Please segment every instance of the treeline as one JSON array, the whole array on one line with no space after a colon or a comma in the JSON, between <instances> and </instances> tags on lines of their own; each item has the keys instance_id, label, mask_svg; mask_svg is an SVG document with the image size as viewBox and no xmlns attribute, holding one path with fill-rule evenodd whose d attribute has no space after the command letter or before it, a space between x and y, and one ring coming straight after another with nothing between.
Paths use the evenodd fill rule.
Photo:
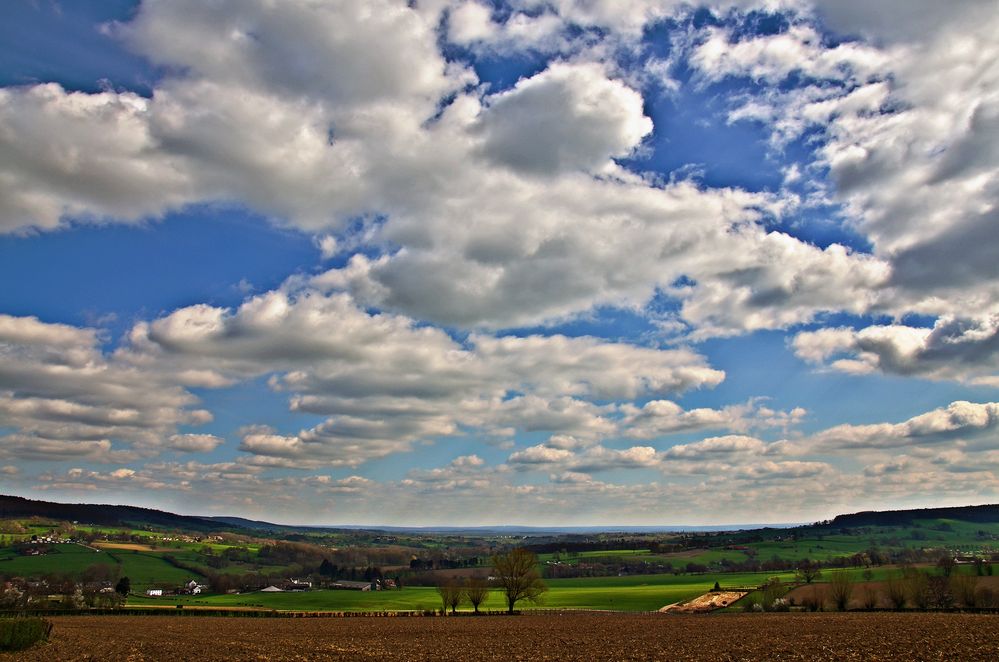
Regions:
<instances>
[{"instance_id":1,"label":"treeline","mask_svg":"<svg viewBox=\"0 0 999 662\"><path fill-rule=\"evenodd\" d=\"M988 505L934 508L893 511L868 511L836 516L833 520L827 523L821 523L834 527L854 528L865 526L905 526L910 525L916 520L939 519L950 519L980 523L994 523L999 522L999 505L992 504Z\"/></svg>"},{"instance_id":2,"label":"treeline","mask_svg":"<svg viewBox=\"0 0 999 662\"><path fill-rule=\"evenodd\" d=\"M94 524L120 526L130 522L139 522L164 527L205 531L219 528L217 523L202 518L178 515L153 509L119 505L65 504L34 500L14 496L0 495L0 519L23 518L35 516L66 521L83 521Z\"/></svg>"},{"instance_id":3,"label":"treeline","mask_svg":"<svg viewBox=\"0 0 999 662\"><path fill-rule=\"evenodd\" d=\"M596 577L626 575L661 574L679 574L684 569L678 569L668 562L657 563L649 562L608 562L592 561L588 559L585 563L573 564L552 564L543 566L542 576L546 579L555 579L585 577ZM709 569L705 566L697 566L696 572L705 572ZM692 567L696 564L688 564Z\"/></svg>"},{"instance_id":4,"label":"treeline","mask_svg":"<svg viewBox=\"0 0 999 662\"><path fill-rule=\"evenodd\" d=\"M111 588L113 582L119 579L120 566L104 564L94 564L79 573L49 572L29 578L0 574L0 609L77 609L98 607L111 608L121 606L124 598Z\"/></svg>"},{"instance_id":5,"label":"treeline","mask_svg":"<svg viewBox=\"0 0 999 662\"><path fill-rule=\"evenodd\" d=\"M537 543L523 545L523 548L538 554L548 554L561 553L568 554L599 551L641 550L649 549L653 553L667 553L687 550L688 546L685 541L673 542L659 541L640 538L615 538L611 539L558 540L549 542Z\"/></svg>"},{"instance_id":6,"label":"treeline","mask_svg":"<svg viewBox=\"0 0 999 662\"><path fill-rule=\"evenodd\" d=\"M464 558L434 557L428 558L414 558L410 560L409 565L410 570L415 571L425 571L468 568L473 568L478 567L488 560L476 556Z\"/></svg>"}]
</instances>

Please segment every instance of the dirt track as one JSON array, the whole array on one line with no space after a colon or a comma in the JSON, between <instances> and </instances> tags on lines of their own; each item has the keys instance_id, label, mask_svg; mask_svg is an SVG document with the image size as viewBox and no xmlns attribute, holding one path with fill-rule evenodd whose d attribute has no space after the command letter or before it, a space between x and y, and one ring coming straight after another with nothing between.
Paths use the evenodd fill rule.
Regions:
<instances>
[{"instance_id":1,"label":"dirt track","mask_svg":"<svg viewBox=\"0 0 999 662\"><path fill-rule=\"evenodd\" d=\"M51 642L20 654L0 654L0 660L207 660L476 660L763 660L995 660L999 654L999 616L966 614L818 613L814 614L730 614L706 616L568 614L506 617L277 619L155 616L135 617L57 617Z\"/></svg>"}]
</instances>

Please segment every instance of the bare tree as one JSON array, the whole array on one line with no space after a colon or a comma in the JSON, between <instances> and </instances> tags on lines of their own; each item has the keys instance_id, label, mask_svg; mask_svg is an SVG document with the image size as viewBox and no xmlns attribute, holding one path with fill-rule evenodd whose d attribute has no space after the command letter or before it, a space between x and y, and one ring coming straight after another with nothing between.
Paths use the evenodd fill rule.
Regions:
<instances>
[{"instance_id":1,"label":"bare tree","mask_svg":"<svg viewBox=\"0 0 999 662\"><path fill-rule=\"evenodd\" d=\"M469 602L472 604L475 613L479 613L479 607L487 598L490 591L488 580L480 576L473 576L468 580L465 591Z\"/></svg>"},{"instance_id":2,"label":"bare tree","mask_svg":"<svg viewBox=\"0 0 999 662\"><path fill-rule=\"evenodd\" d=\"M994 608L999 607L999 594L988 587L982 587L976 591L975 598L975 604L981 607Z\"/></svg>"},{"instance_id":3,"label":"bare tree","mask_svg":"<svg viewBox=\"0 0 999 662\"><path fill-rule=\"evenodd\" d=\"M906 573L905 579L907 590L907 597L914 606L920 609L928 609L932 598L929 585L929 578L927 574L917 570L912 569Z\"/></svg>"},{"instance_id":4,"label":"bare tree","mask_svg":"<svg viewBox=\"0 0 999 662\"><path fill-rule=\"evenodd\" d=\"M457 608L465 598L465 590L461 580L454 578L447 578L438 583L437 587L437 591L441 598L445 613L449 606L453 615Z\"/></svg>"},{"instance_id":5,"label":"bare tree","mask_svg":"<svg viewBox=\"0 0 999 662\"><path fill-rule=\"evenodd\" d=\"M955 567L956 563L955 558L949 553L945 552L938 560L936 564L938 568L940 568L945 578L946 577L950 577Z\"/></svg>"},{"instance_id":6,"label":"bare tree","mask_svg":"<svg viewBox=\"0 0 999 662\"><path fill-rule=\"evenodd\" d=\"M945 576L932 576L928 578L930 598L932 606L942 609L948 609L954 606L954 597L951 591L951 587L950 580Z\"/></svg>"},{"instance_id":7,"label":"bare tree","mask_svg":"<svg viewBox=\"0 0 999 662\"><path fill-rule=\"evenodd\" d=\"M806 558L799 562L798 568L796 570L796 578L808 584L821 576L821 570L819 562L814 562Z\"/></svg>"},{"instance_id":8,"label":"bare tree","mask_svg":"<svg viewBox=\"0 0 999 662\"><path fill-rule=\"evenodd\" d=\"M543 593L547 591L547 587L540 577L537 566L538 562L535 554L522 548L517 548L506 554L493 556L492 561L497 586L504 592L508 607L508 613L513 613L515 604L523 599L533 602L539 601Z\"/></svg>"},{"instance_id":9,"label":"bare tree","mask_svg":"<svg viewBox=\"0 0 999 662\"><path fill-rule=\"evenodd\" d=\"M834 604L839 611L846 611L852 596L853 588L853 581L846 572L841 571L832 575L829 582L829 594Z\"/></svg>"},{"instance_id":10,"label":"bare tree","mask_svg":"<svg viewBox=\"0 0 999 662\"><path fill-rule=\"evenodd\" d=\"M863 597L862 599L864 608L869 610L874 609L877 607L879 600L879 591L874 587L868 584L863 587Z\"/></svg>"},{"instance_id":11,"label":"bare tree","mask_svg":"<svg viewBox=\"0 0 999 662\"><path fill-rule=\"evenodd\" d=\"M905 582L902 577L890 576L886 582L886 590L888 599L894 609L899 611L905 607L907 588Z\"/></svg>"},{"instance_id":12,"label":"bare tree","mask_svg":"<svg viewBox=\"0 0 999 662\"><path fill-rule=\"evenodd\" d=\"M956 572L950 577L951 591L954 597L965 607L975 607L977 602L976 597L976 591L978 580L978 576Z\"/></svg>"}]
</instances>

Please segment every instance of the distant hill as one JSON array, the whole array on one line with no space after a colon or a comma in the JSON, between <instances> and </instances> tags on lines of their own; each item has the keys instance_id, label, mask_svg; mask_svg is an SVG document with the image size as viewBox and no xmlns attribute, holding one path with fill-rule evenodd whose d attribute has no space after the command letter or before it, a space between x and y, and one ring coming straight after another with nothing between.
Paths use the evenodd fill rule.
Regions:
<instances>
[{"instance_id":1,"label":"distant hill","mask_svg":"<svg viewBox=\"0 0 999 662\"><path fill-rule=\"evenodd\" d=\"M361 530L381 531L370 527L362 528L351 528L322 526L288 525L275 523L232 516L205 516L202 518L217 523L221 526L232 527L264 533L284 534L308 532L338 533Z\"/></svg>"},{"instance_id":2,"label":"distant hill","mask_svg":"<svg viewBox=\"0 0 999 662\"><path fill-rule=\"evenodd\" d=\"M295 528L263 521L253 520L240 517L226 516L205 516L204 519L217 523L220 525L236 527L250 530L265 531L280 531Z\"/></svg>"},{"instance_id":3,"label":"distant hill","mask_svg":"<svg viewBox=\"0 0 999 662\"><path fill-rule=\"evenodd\" d=\"M203 531L217 530L221 528L235 528L231 525L226 526L206 518L180 515L158 510L125 505L67 504L33 500L15 496L0 495L0 518L14 518L35 516L63 521L77 521L90 524L110 525L143 524L164 528Z\"/></svg>"},{"instance_id":4,"label":"distant hill","mask_svg":"<svg viewBox=\"0 0 999 662\"><path fill-rule=\"evenodd\" d=\"M829 522L829 526L841 528L852 528L868 526L903 526L912 524L915 520L948 519L980 523L999 523L999 504L889 511L869 511L839 515Z\"/></svg>"},{"instance_id":5,"label":"distant hill","mask_svg":"<svg viewBox=\"0 0 999 662\"><path fill-rule=\"evenodd\" d=\"M228 516L186 516L159 510L125 505L67 504L35 500L14 496L0 495L0 518L43 517L57 520L109 525L147 525L161 528L200 531L230 530L283 533L310 531L338 532L363 530L368 531L423 533L475 534L497 533L525 535L539 535L543 533L592 533L627 530L632 532L683 531L720 531L723 527L526 527L522 526L458 527L292 526ZM869 511L838 515L832 521L817 523L813 527L852 528L875 526L907 526L918 520L949 519L979 523L999 523L999 504L889 511ZM748 525L733 525L726 530L750 530Z\"/></svg>"}]
</instances>

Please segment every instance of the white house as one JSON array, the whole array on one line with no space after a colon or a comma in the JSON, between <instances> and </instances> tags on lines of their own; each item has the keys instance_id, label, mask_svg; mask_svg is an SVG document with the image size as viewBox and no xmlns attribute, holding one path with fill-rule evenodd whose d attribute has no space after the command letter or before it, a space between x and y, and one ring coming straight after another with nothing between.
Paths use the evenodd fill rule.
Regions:
<instances>
[{"instance_id":1,"label":"white house","mask_svg":"<svg viewBox=\"0 0 999 662\"><path fill-rule=\"evenodd\" d=\"M163 589L151 589L146 589L146 595L150 597L161 597L163 594Z\"/></svg>"}]
</instances>

